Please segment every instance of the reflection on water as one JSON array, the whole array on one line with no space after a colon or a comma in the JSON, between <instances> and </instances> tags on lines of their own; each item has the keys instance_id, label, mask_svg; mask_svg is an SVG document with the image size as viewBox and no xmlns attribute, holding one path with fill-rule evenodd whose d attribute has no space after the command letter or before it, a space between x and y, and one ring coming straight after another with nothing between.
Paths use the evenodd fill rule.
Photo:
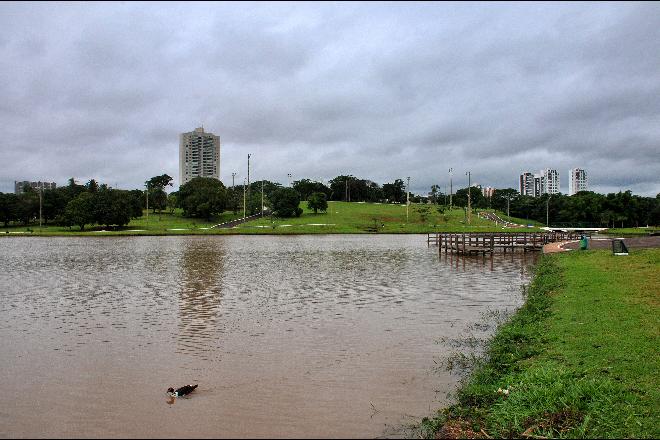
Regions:
<instances>
[{"instance_id":1,"label":"reflection on water","mask_svg":"<svg viewBox=\"0 0 660 440\"><path fill-rule=\"evenodd\" d=\"M179 312L177 342L177 352L196 355L205 360L209 360L208 354L212 352L218 339L217 320L221 305L223 268L225 256L224 242L219 240L189 239L183 245L179 262L181 286L179 294Z\"/></svg>"},{"instance_id":2,"label":"reflection on water","mask_svg":"<svg viewBox=\"0 0 660 440\"><path fill-rule=\"evenodd\" d=\"M58 238L0 239L0 314L0 365L4 404L0 412L0 432L9 437L74 437L91 436L176 437L373 437L420 418L446 402L446 393L455 386L457 378L436 369L434 361L448 348L435 341L457 339L486 312L511 310L521 304L520 285L527 281L535 255L523 253L463 258L426 246L426 236L345 236ZM195 395L174 404L163 404L164 389L182 383L200 383Z\"/></svg>"}]
</instances>

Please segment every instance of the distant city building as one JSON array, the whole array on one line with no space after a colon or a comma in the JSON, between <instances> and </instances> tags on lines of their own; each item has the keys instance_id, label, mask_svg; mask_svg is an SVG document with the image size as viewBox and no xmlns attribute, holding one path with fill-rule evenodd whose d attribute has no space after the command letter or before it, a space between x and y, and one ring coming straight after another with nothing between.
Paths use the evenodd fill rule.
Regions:
<instances>
[{"instance_id":1,"label":"distant city building","mask_svg":"<svg viewBox=\"0 0 660 440\"><path fill-rule=\"evenodd\" d=\"M519 191L521 195L534 196L534 175L529 172L525 172L520 175L519 182Z\"/></svg>"},{"instance_id":2,"label":"distant city building","mask_svg":"<svg viewBox=\"0 0 660 440\"><path fill-rule=\"evenodd\" d=\"M39 182L29 181L15 181L15 194L20 194L24 192L23 190L26 185L36 190L41 189L45 190L56 189L56 182L45 182L37 181Z\"/></svg>"},{"instance_id":3,"label":"distant city building","mask_svg":"<svg viewBox=\"0 0 660 440\"><path fill-rule=\"evenodd\" d=\"M519 177L519 191L521 195L536 197L540 197L544 194L555 194L559 193L560 184L559 173L553 169L544 169L538 174L533 174L530 172L523 172Z\"/></svg>"},{"instance_id":4,"label":"distant city building","mask_svg":"<svg viewBox=\"0 0 660 440\"><path fill-rule=\"evenodd\" d=\"M191 132L180 134L180 140L179 159L180 185L184 184L196 177L208 177L220 180L220 141L219 137L211 133L206 133L202 126Z\"/></svg>"},{"instance_id":5,"label":"distant city building","mask_svg":"<svg viewBox=\"0 0 660 440\"><path fill-rule=\"evenodd\" d=\"M546 169L541 171L542 175L542 184L543 188L540 194L558 194L560 189L560 179L558 171L554 169Z\"/></svg>"},{"instance_id":6,"label":"distant city building","mask_svg":"<svg viewBox=\"0 0 660 440\"><path fill-rule=\"evenodd\" d=\"M573 195L581 191L587 191L587 175L585 170L580 168L574 168L569 170L569 195Z\"/></svg>"},{"instance_id":7,"label":"distant city building","mask_svg":"<svg viewBox=\"0 0 660 440\"><path fill-rule=\"evenodd\" d=\"M482 192L483 196L487 198L491 198L494 194L495 190L495 188L488 186L483 188L482 187Z\"/></svg>"}]
</instances>

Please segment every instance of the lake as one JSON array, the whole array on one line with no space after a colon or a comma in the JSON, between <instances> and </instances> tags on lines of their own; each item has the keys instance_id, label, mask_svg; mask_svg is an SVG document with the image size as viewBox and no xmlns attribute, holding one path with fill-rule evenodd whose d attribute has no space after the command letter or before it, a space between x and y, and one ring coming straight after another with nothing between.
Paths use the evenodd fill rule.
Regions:
<instances>
[{"instance_id":1,"label":"lake","mask_svg":"<svg viewBox=\"0 0 660 440\"><path fill-rule=\"evenodd\" d=\"M427 248L426 235L318 235L312 236L236 236L0 238L0 365L3 402L0 408L0 437L375 437L396 434L402 426L419 421L447 402L447 396L459 379L438 367L439 361L453 349L443 339L461 338L489 312L512 311L523 303L520 286L528 281L534 256L504 255L482 258L439 257L437 247ZM200 386L190 397L168 400L165 390L195 382Z\"/></svg>"}]
</instances>

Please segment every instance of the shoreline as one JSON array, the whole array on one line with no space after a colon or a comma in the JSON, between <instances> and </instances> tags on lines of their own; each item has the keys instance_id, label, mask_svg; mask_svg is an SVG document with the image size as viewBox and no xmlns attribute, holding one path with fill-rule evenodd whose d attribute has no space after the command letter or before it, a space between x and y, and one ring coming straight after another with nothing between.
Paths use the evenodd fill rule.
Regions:
<instances>
[{"instance_id":1,"label":"shoreline","mask_svg":"<svg viewBox=\"0 0 660 440\"><path fill-rule=\"evenodd\" d=\"M614 256L607 251L568 252L541 256L526 302L507 323L503 324L488 343L485 356L475 364L471 374L459 384L454 404L438 411L435 417L422 420L422 430L428 438L548 438L555 437L578 438L657 438L660 434L660 422L657 411L660 406L660 394L657 390L659 337L657 293L660 289L660 249L637 249L628 256Z\"/></svg>"}]
</instances>

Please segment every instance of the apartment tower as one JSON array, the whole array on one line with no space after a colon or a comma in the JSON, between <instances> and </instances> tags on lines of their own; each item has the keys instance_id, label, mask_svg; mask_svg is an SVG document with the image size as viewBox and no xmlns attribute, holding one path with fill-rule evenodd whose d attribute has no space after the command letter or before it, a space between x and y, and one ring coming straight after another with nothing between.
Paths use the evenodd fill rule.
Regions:
<instances>
[{"instance_id":1,"label":"apartment tower","mask_svg":"<svg viewBox=\"0 0 660 440\"><path fill-rule=\"evenodd\" d=\"M210 177L220 180L220 142L219 137L211 133L205 132L203 126L191 132L180 134L179 160L180 184L181 186L196 177Z\"/></svg>"},{"instance_id":2,"label":"apartment tower","mask_svg":"<svg viewBox=\"0 0 660 440\"><path fill-rule=\"evenodd\" d=\"M579 168L574 168L569 170L569 196L581 191L587 191L587 179L586 170Z\"/></svg>"}]
</instances>

